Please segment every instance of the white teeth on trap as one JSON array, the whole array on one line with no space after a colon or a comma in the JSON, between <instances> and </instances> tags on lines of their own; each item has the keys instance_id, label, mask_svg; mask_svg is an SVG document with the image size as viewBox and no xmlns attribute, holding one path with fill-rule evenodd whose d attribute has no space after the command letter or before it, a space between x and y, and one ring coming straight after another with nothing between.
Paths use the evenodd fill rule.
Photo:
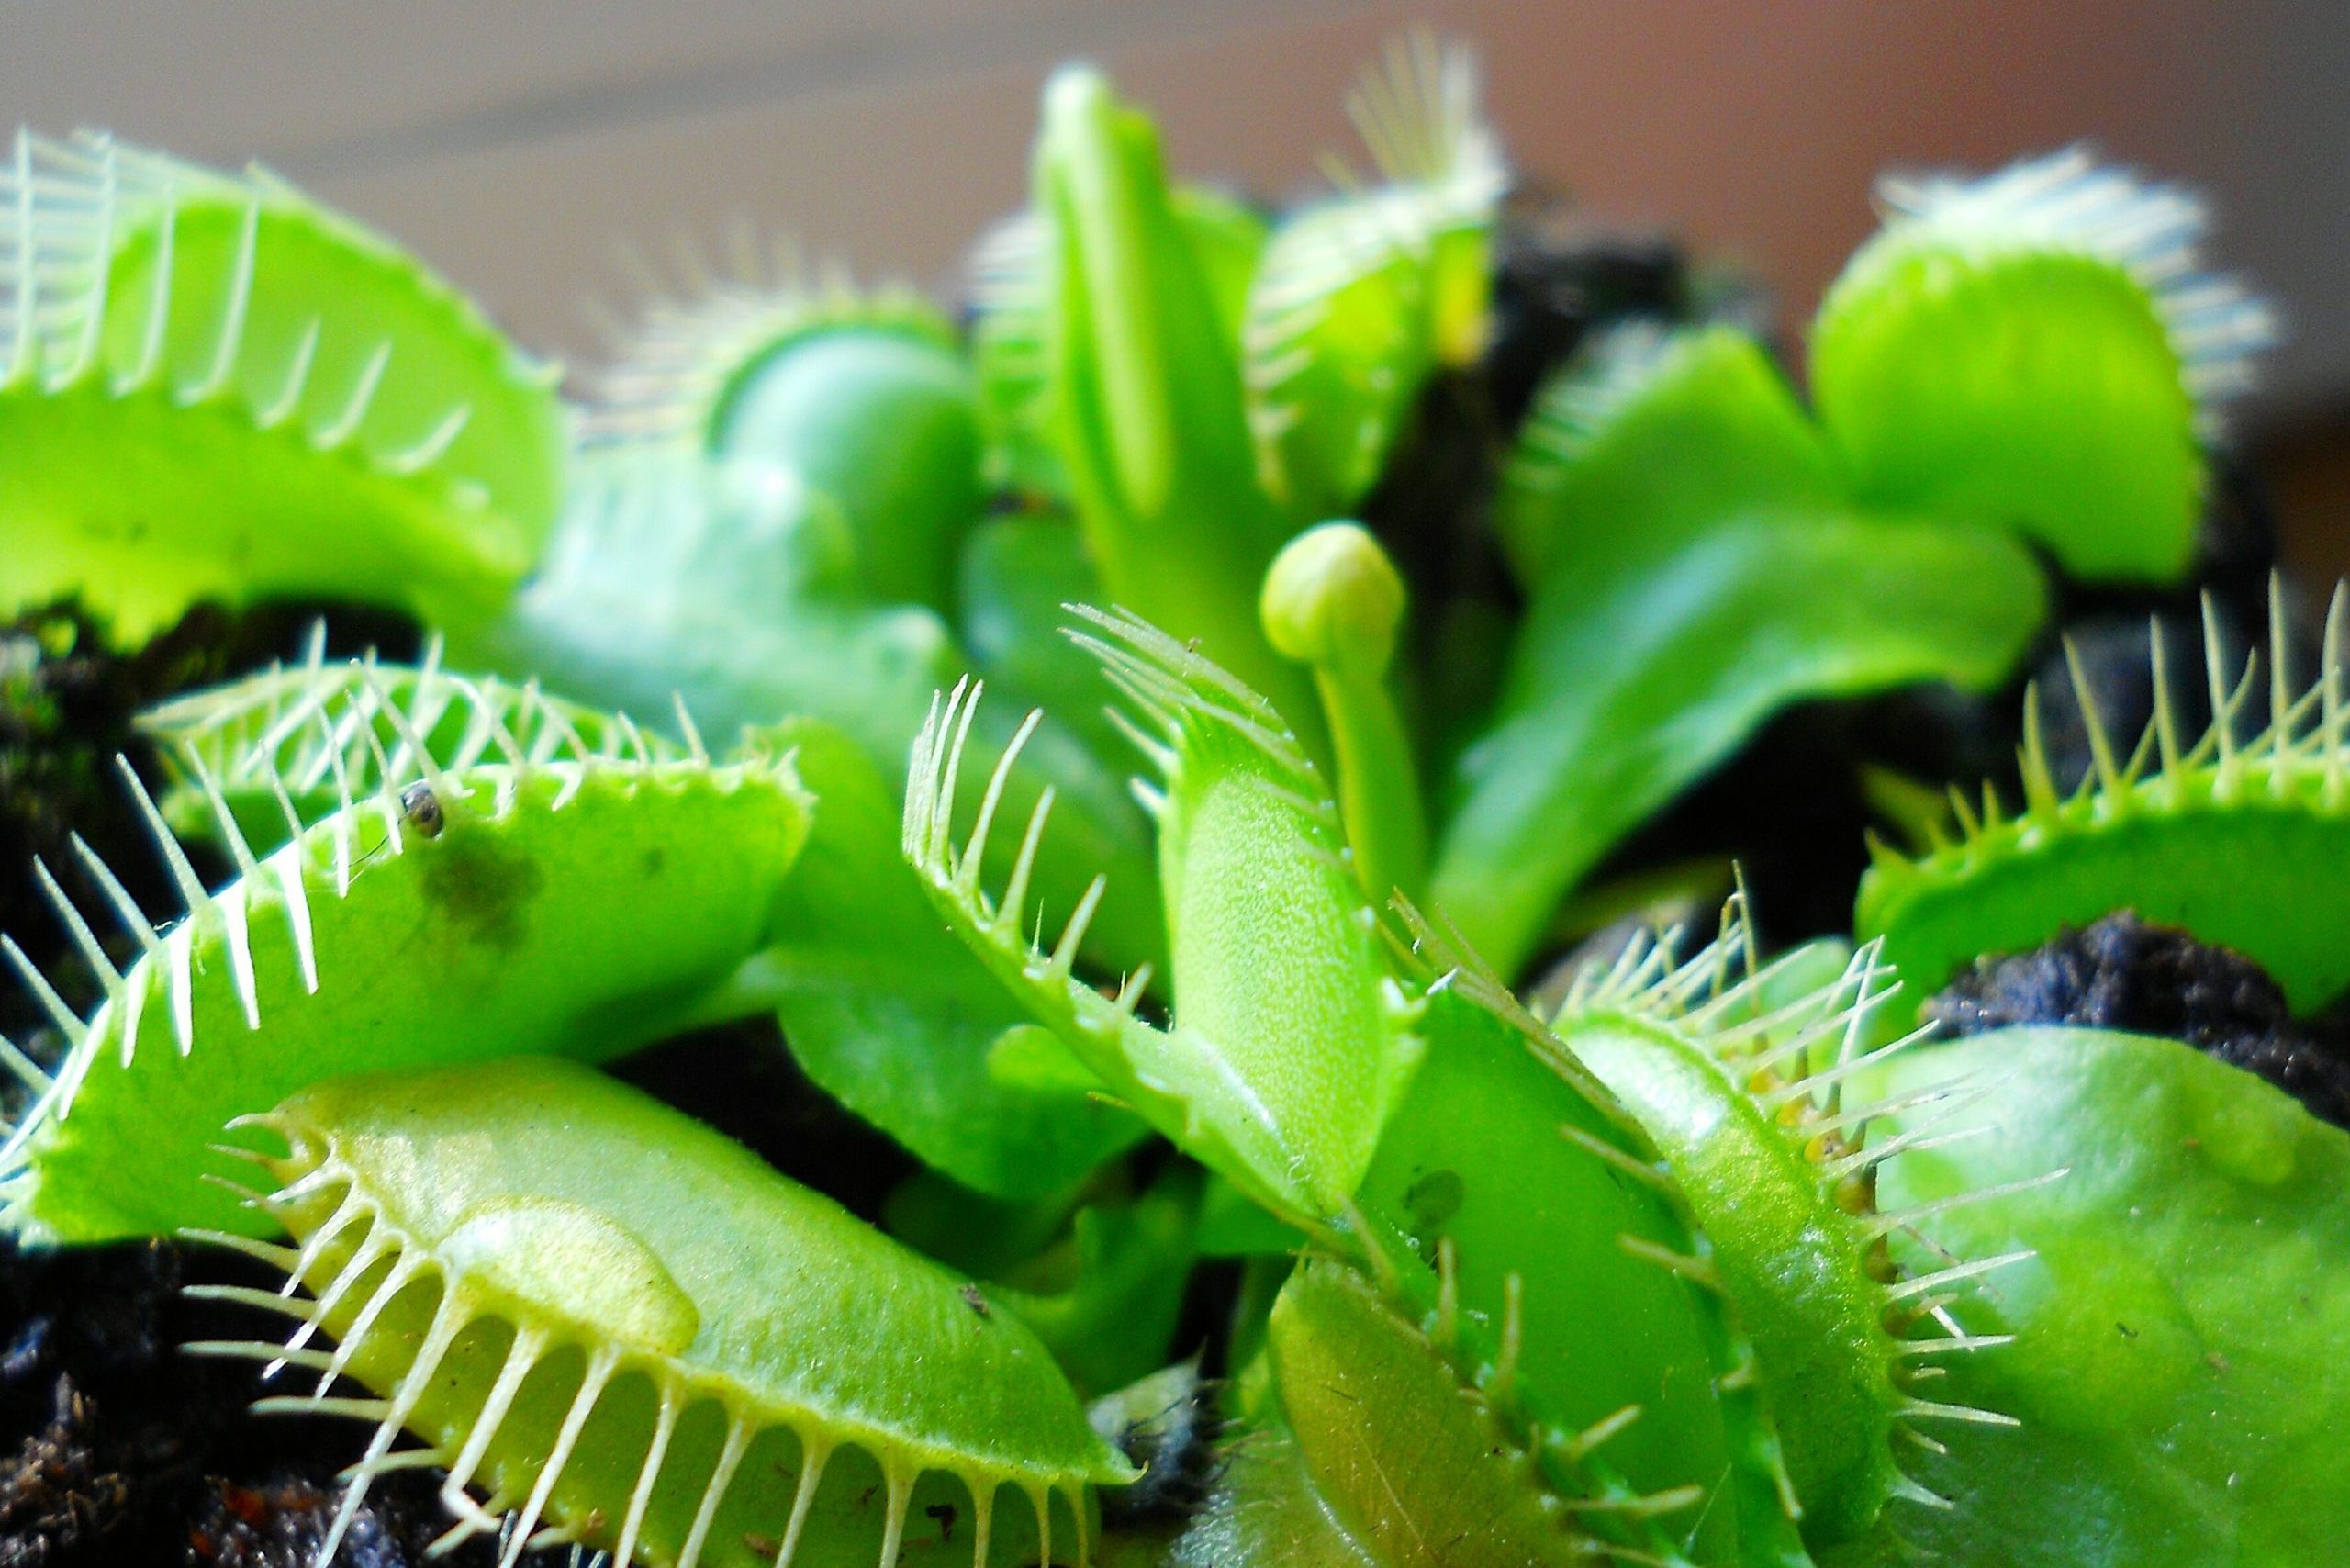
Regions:
<instances>
[{"instance_id":1,"label":"white teeth on trap","mask_svg":"<svg viewBox=\"0 0 2350 1568\"><path fill-rule=\"evenodd\" d=\"M566 805L592 774L630 780L711 767L688 722L686 748L649 736L624 715L607 715L546 699L534 683L518 689L445 672L436 638L416 669L384 667L371 655L337 666L327 662L321 624L300 662L173 700L142 716L237 872L223 888L208 889L154 796L124 756L115 759L121 782L178 896L181 912L160 919L140 906L118 874L77 834L71 839L80 869L138 953L129 965L115 964L96 926L46 864L35 863L34 880L98 988L95 1002L79 1009L12 937L0 935L0 954L67 1048L63 1062L48 1070L14 1041L0 1038L0 1068L30 1091L31 1104L0 1143L0 1224L20 1219L30 1190L29 1143L43 1125L67 1120L101 1052L129 1068L163 1017L179 1056L196 1052L196 988L207 980L198 945L218 942L218 962L249 1030L284 1000L264 995L256 975L251 918L274 900L303 994L319 990L314 855L330 866L330 895L343 899L368 857L404 854L420 826L411 797L421 788L435 805L483 797L491 815L507 812L521 790L545 776L560 780L550 810ZM285 842L259 855L230 803L230 792L274 801ZM383 841L364 857L358 849L363 821L374 817ZM323 796L320 816L306 824L294 801Z\"/></svg>"},{"instance_id":2,"label":"white teeth on trap","mask_svg":"<svg viewBox=\"0 0 2350 1568\"><path fill-rule=\"evenodd\" d=\"M2143 182L2127 172L2099 164L2087 148L2076 146L1975 179L1945 174L1885 176L1876 191L1890 229L1915 224L1964 240L2076 251L2119 265L2148 292L2181 365L2185 386L2197 403L2199 425L2207 436L2220 432L2220 405L2256 385L2252 361L2279 336L2275 310L2235 278L2206 272L2201 250L2210 224L2201 201L2180 188Z\"/></svg>"},{"instance_id":3,"label":"white teeth on trap","mask_svg":"<svg viewBox=\"0 0 2350 1568\"><path fill-rule=\"evenodd\" d=\"M2317 811L2333 813L2350 806L2350 700L2345 700L2344 641L2350 633L2350 585L2336 586L2324 620L2319 673L2306 687L2297 687L2285 655L2292 642L2281 581L2271 577L2266 677L2268 722L2246 735L2244 714L2264 675L2259 653L2237 662L2228 656L2215 606L2204 600L2201 680L2212 717L2199 734L2184 735L2167 644L2160 622L2150 623L2148 654L2154 698L2153 717L2125 755L2074 647L2066 645L2068 674L2090 752L2091 767L2076 787L2059 782L2045 740L2038 689L2026 691L2023 742L2018 755L2023 801L2012 808L1986 783L1978 802L1953 786L1947 794L1955 836L1940 835L1913 857L1871 835L1872 877L1904 883L1954 874L1998 854L2032 851L2080 833L2203 803L2307 799Z\"/></svg>"}]
</instances>

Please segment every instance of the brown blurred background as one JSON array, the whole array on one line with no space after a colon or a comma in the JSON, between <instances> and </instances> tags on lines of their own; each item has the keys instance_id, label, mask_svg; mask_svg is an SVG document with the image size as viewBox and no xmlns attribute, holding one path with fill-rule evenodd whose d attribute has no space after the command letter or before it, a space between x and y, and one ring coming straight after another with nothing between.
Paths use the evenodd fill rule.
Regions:
<instances>
[{"instance_id":1,"label":"brown blurred background","mask_svg":"<svg viewBox=\"0 0 2350 1568\"><path fill-rule=\"evenodd\" d=\"M2216 259L2248 274L2280 304L2290 338L2236 423L2280 501L2289 556L2313 575L2350 570L2350 3L2187 4L2158 0L1494 0L1404 5L1304 0L0 0L0 105L45 130L95 124L209 162L257 159L396 235L458 279L534 347L578 355L594 347L582 298L628 297L615 246L632 238L656 254L679 233L714 240L744 218L869 274L900 273L951 291L963 248L986 221L1020 200L1035 88L1052 62L1077 53L1098 60L1160 113L1176 164L1278 196L1305 186L1324 149L1350 150L1340 94L1383 37L1416 20L1479 43L1488 64L1492 112L1518 166L1607 218L1664 228L1751 267L1799 323L1827 276L1871 227L1868 180L1886 163L1985 166L2076 140L2207 192L2221 221Z\"/></svg>"}]
</instances>

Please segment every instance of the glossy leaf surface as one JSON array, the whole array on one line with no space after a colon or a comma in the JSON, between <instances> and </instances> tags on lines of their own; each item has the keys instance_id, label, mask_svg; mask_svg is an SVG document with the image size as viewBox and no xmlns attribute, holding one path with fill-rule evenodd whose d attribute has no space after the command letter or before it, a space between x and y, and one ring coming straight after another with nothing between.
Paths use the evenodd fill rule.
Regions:
<instances>
[{"instance_id":1,"label":"glossy leaf surface","mask_svg":"<svg viewBox=\"0 0 2350 1568\"><path fill-rule=\"evenodd\" d=\"M2172 1041L2081 1030L2020 1028L1921 1050L1894 1069L1895 1092L1969 1072L1985 1091L1942 1130L1983 1134L1888 1161L1880 1188L1887 1210L1976 1198L1922 1218L1896 1245L1930 1269L1938 1248L1980 1257L2029 1248L2036 1256L1975 1282L1949 1308L1968 1333L2015 1334L2014 1344L1953 1366L1951 1394L2016 1416L2020 1428L1946 1432L1950 1458L1923 1463L1920 1473L1955 1506L1915 1521L1916 1544L1960 1564L2319 1562L2334 1553L2350 1505L2350 1474L2330 1458L2350 1395L2339 1347L2350 1339L2349 1133L2317 1121L2276 1088Z\"/></svg>"},{"instance_id":2,"label":"glossy leaf surface","mask_svg":"<svg viewBox=\"0 0 2350 1568\"><path fill-rule=\"evenodd\" d=\"M273 594L345 597L448 620L476 621L496 610L531 566L555 513L568 436L549 371L520 354L459 294L399 250L263 173L226 177L90 134L61 144L23 133L0 192L0 442L12 454L0 476L0 612L70 593L110 619L118 638L136 642L203 597L241 603Z\"/></svg>"}]
</instances>

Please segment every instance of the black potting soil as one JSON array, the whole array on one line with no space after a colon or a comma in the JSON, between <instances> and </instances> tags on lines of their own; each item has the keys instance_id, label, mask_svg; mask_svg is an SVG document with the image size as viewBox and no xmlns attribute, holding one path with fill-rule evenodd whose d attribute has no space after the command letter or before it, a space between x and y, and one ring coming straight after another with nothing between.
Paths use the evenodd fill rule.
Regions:
<instances>
[{"instance_id":1,"label":"black potting soil","mask_svg":"<svg viewBox=\"0 0 2350 1568\"><path fill-rule=\"evenodd\" d=\"M296 1372L264 1388L254 1362L192 1355L181 1348L195 1341L274 1337L284 1321L250 1309L187 1300L180 1287L190 1281L273 1287L266 1271L232 1255L158 1242L31 1254L0 1245L0 1568L315 1568L316 1551L340 1501L335 1472L357 1458L367 1436L364 1424L347 1419L252 1415L247 1406L263 1392L295 1392ZM422 1568L424 1549L448 1527L429 1473L380 1477L336 1561L336 1568ZM496 1542L478 1538L440 1561L457 1568L493 1568ZM526 1556L531 1568L568 1565L566 1549Z\"/></svg>"},{"instance_id":2,"label":"black potting soil","mask_svg":"<svg viewBox=\"0 0 2350 1568\"><path fill-rule=\"evenodd\" d=\"M2337 1021L2298 1022L2290 1015L2283 991L2263 969L2238 952L2198 941L2183 930L2144 922L2126 910L2060 935L2031 951L1981 959L1928 1002L1927 1015L1960 1036L2028 1024L2071 1025L2172 1036L2256 1074L2299 1098L2313 1114L2350 1127L2350 1041Z\"/></svg>"}]
</instances>

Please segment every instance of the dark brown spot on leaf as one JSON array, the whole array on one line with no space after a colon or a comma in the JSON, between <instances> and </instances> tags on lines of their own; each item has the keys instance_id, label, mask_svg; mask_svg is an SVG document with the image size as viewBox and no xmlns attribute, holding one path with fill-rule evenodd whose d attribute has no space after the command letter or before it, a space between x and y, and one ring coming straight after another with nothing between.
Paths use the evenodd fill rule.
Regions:
<instances>
[{"instance_id":1,"label":"dark brown spot on leaf","mask_svg":"<svg viewBox=\"0 0 2350 1568\"><path fill-rule=\"evenodd\" d=\"M494 829L476 825L469 831L450 831L423 854L422 890L437 919L453 928L453 935L509 952L519 946L527 931L532 905L543 886L543 875L526 857L500 842Z\"/></svg>"}]
</instances>

